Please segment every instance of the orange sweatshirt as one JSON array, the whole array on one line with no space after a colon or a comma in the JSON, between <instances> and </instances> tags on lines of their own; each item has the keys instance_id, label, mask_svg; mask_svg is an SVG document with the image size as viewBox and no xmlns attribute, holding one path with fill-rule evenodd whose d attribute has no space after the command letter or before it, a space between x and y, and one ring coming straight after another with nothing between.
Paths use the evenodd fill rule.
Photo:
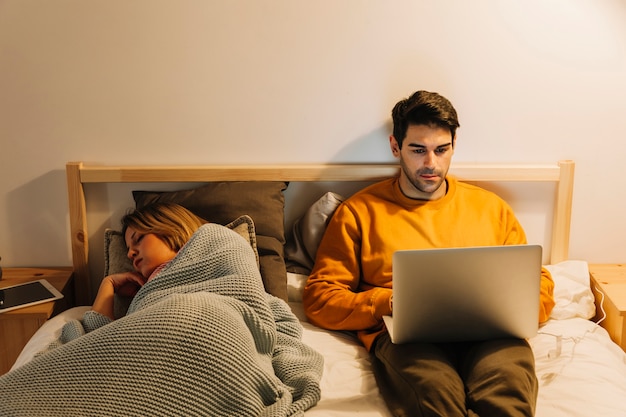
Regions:
<instances>
[{"instance_id":1,"label":"orange sweatshirt","mask_svg":"<svg viewBox=\"0 0 626 417\"><path fill-rule=\"evenodd\" d=\"M527 243L525 233L509 205L493 193L472 185L460 182L452 177L447 177L448 189L445 197L432 201L414 200L407 197L400 190L398 178L389 179L370 186L357 193L340 205L331 219L318 249L315 264L304 290L304 308L309 321L322 328L355 331L363 344L369 350L375 338L385 330L381 316L391 314L390 300L392 292L392 256L395 251L403 249L484 246ZM542 267L539 320L546 321L554 305L553 294L554 283L548 271Z\"/></svg>"}]
</instances>

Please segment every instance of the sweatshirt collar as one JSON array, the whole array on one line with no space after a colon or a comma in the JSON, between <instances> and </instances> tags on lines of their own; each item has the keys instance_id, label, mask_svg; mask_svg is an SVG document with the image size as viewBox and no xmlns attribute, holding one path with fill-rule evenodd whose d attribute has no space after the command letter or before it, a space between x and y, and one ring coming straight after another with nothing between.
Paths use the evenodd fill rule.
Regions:
<instances>
[{"instance_id":1,"label":"sweatshirt collar","mask_svg":"<svg viewBox=\"0 0 626 417\"><path fill-rule=\"evenodd\" d=\"M437 206L447 204L453 197L456 192L457 184L457 179L449 175L445 179L447 186L446 194L442 197L436 200L432 200L414 199L406 196L401 190L399 177L396 177L393 183L393 192L398 201L407 206L419 206L426 205Z\"/></svg>"}]
</instances>

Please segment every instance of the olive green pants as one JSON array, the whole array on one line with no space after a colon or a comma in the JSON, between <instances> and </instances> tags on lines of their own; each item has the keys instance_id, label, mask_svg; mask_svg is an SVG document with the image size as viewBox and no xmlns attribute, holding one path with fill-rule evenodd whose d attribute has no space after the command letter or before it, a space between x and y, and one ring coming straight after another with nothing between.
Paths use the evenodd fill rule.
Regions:
<instances>
[{"instance_id":1,"label":"olive green pants","mask_svg":"<svg viewBox=\"0 0 626 417\"><path fill-rule=\"evenodd\" d=\"M443 416L447 417L464 416L502 417L507 416L533 416L537 399L538 385L534 367L534 355L527 341L518 339L502 339L474 342L448 343L419 343L396 345L391 342L389 335L385 333L378 338L372 349L372 358L375 374L381 393L394 416L411 417Z\"/></svg>"}]
</instances>

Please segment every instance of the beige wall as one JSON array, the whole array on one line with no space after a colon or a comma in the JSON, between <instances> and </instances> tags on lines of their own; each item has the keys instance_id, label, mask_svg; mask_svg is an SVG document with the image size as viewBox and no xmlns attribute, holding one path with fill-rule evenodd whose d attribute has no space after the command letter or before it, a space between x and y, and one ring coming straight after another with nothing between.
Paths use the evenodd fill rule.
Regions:
<instances>
[{"instance_id":1,"label":"beige wall","mask_svg":"<svg viewBox=\"0 0 626 417\"><path fill-rule=\"evenodd\" d=\"M573 214L571 257L596 262L624 262L626 257L626 181L624 128L626 124L626 3L620 0L502 1L435 1L295 0L170 1L0 0L0 255L4 266L70 264L64 164L71 160L109 164L388 161L389 110L396 101L417 89L440 91L457 106L461 123L455 161L516 162L550 162L566 158L578 162ZM90 209L99 213L105 226L111 208L96 201Z\"/></svg>"}]
</instances>

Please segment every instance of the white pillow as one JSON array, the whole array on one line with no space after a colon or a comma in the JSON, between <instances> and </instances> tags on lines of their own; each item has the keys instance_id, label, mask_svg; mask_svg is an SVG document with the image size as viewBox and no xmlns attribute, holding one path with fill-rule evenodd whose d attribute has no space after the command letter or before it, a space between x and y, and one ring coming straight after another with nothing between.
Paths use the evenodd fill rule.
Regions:
<instances>
[{"instance_id":1,"label":"white pillow","mask_svg":"<svg viewBox=\"0 0 626 417\"><path fill-rule=\"evenodd\" d=\"M579 317L587 319L592 319L595 315L595 300L590 288L590 277L587 261L568 260L557 264L544 266L551 274L555 284L554 292L555 306L551 314L550 318L555 319L565 319Z\"/></svg>"}]
</instances>

